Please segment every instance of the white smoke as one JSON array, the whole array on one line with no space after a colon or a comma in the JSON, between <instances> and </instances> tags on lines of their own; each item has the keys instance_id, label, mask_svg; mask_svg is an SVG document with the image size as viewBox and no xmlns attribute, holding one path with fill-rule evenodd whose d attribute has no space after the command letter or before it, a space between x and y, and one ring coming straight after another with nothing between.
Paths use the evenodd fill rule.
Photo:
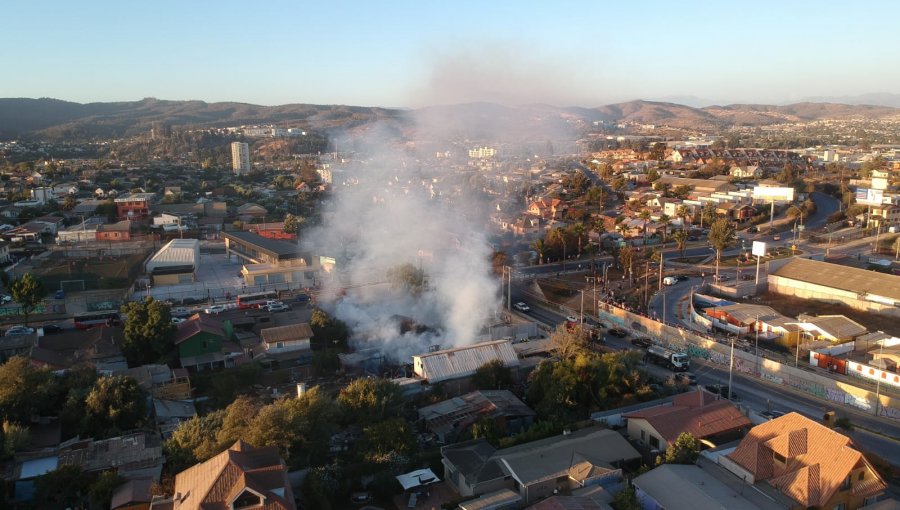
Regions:
<instances>
[{"instance_id":1,"label":"white smoke","mask_svg":"<svg viewBox=\"0 0 900 510\"><path fill-rule=\"evenodd\" d=\"M334 165L333 202L326 205L322 226L304 235L304 245L313 252L335 258L335 268L324 280L324 295L344 293L330 311L353 330L357 348L381 347L386 356L406 362L410 355L425 352L430 345L438 344L445 348L474 343L489 318L495 315L499 292L497 279L491 276L490 257L491 249L484 231L484 219L471 212L478 207L456 187L458 174L452 169L420 164L415 154L398 145L388 130L368 129L364 139L339 140L337 145L357 147L353 162ZM427 288L420 296L414 296L387 283L387 270L404 264L423 269L427 277ZM430 330L400 334L397 316L407 317Z\"/></svg>"}]
</instances>

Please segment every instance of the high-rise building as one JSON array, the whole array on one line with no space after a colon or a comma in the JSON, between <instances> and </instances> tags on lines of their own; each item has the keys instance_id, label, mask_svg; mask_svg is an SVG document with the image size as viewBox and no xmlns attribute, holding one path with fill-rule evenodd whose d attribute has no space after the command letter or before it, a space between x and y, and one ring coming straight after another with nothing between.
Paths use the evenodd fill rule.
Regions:
<instances>
[{"instance_id":1,"label":"high-rise building","mask_svg":"<svg viewBox=\"0 0 900 510\"><path fill-rule=\"evenodd\" d=\"M231 145L233 170L236 175L239 175L247 173L251 170L249 152L249 146L247 143L237 142L233 142Z\"/></svg>"}]
</instances>

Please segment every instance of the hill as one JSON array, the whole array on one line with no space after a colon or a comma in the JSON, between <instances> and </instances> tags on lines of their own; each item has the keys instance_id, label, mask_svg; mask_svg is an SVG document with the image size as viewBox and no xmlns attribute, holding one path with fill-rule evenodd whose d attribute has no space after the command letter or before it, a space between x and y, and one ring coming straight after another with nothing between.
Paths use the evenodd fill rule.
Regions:
<instances>
[{"instance_id":1,"label":"hill","mask_svg":"<svg viewBox=\"0 0 900 510\"><path fill-rule=\"evenodd\" d=\"M414 129L418 137L439 138L456 135L477 139L484 135L502 133L510 137L555 138L564 133L571 134L595 121L630 122L707 130L735 126L756 126L823 119L878 118L897 115L900 110L893 107L810 102L785 105L732 105L697 108L674 103L637 100L593 108L540 105L505 106L491 103L477 103L437 106L408 110L340 105L293 104L274 106L263 106L234 102L172 101L147 98L139 101L83 104L52 99L0 98L0 137L28 136L52 139L81 139L121 137L146 132L156 123L175 126L218 127L263 124L272 124L327 131L353 129L366 129L377 121L392 133L408 136Z\"/></svg>"}]
</instances>

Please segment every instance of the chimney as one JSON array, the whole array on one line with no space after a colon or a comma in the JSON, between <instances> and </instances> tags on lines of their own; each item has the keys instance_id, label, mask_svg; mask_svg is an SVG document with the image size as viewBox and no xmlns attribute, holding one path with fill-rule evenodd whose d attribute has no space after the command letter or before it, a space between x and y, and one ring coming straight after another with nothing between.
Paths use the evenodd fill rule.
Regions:
<instances>
[{"instance_id":1,"label":"chimney","mask_svg":"<svg viewBox=\"0 0 900 510\"><path fill-rule=\"evenodd\" d=\"M835 428L836 416L834 411L827 411L823 416L822 421L825 426L831 429Z\"/></svg>"}]
</instances>

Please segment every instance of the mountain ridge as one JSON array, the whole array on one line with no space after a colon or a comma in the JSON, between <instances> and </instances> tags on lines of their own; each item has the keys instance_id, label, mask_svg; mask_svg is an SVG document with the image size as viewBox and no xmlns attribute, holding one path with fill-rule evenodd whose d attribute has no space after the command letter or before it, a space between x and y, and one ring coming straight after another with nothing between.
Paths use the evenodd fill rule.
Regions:
<instances>
[{"instance_id":1,"label":"mountain ridge","mask_svg":"<svg viewBox=\"0 0 900 510\"><path fill-rule=\"evenodd\" d=\"M459 124L477 122L500 125L514 125L523 131L532 125L550 124L555 130L571 123L614 122L632 122L702 130L738 126L759 126L790 122L805 122L824 119L878 118L900 116L900 109L887 106L808 102L802 102L785 105L747 104L713 105L699 108L671 102L636 100L593 107L560 107L544 104L509 106L488 102L429 106L416 109L387 108L346 105L318 105L301 103L267 106L236 102L218 102L166 100L146 98L137 101L80 103L50 98L0 98L0 137L29 136L39 138L90 138L127 136L145 132L157 123L173 126L221 127L238 125L279 124L325 131L352 128L380 121L390 121L403 130L418 122L437 123L454 120Z\"/></svg>"}]
</instances>

